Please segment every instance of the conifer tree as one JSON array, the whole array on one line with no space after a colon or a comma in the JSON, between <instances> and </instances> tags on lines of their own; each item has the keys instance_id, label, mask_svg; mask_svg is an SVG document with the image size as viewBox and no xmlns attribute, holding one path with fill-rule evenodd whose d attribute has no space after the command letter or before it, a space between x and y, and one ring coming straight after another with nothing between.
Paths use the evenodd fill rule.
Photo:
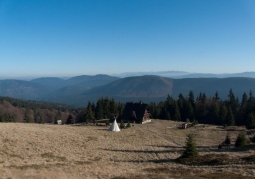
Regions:
<instances>
[{"instance_id":1,"label":"conifer tree","mask_svg":"<svg viewBox=\"0 0 255 179\"><path fill-rule=\"evenodd\" d=\"M237 137L235 144L235 147L241 147L246 145L247 144L247 140L245 135L242 131L242 133L240 133Z\"/></svg>"},{"instance_id":2,"label":"conifer tree","mask_svg":"<svg viewBox=\"0 0 255 179\"><path fill-rule=\"evenodd\" d=\"M198 156L198 153L194 139L194 136L191 134L189 134L187 140L186 144L186 148L182 156L180 157L183 158L189 158Z\"/></svg>"},{"instance_id":3,"label":"conifer tree","mask_svg":"<svg viewBox=\"0 0 255 179\"><path fill-rule=\"evenodd\" d=\"M29 123L30 121L29 114L29 110L30 109L26 108L24 116L24 122Z\"/></svg>"},{"instance_id":4,"label":"conifer tree","mask_svg":"<svg viewBox=\"0 0 255 179\"><path fill-rule=\"evenodd\" d=\"M219 124L223 125L226 124L226 119L228 111L226 106L225 103L223 103L220 108L219 115Z\"/></svg>"},{"instance_id":5,"label":"conifer tree","mask_svg":"<svg viewBox=\"0 0 255 179\"><path fill-rule=\"evenodd\" d=\"M126 128L125 127L123 120L121 120L120 127L122 129Z\"/></svg>"},{"instance_id":6,"label":"conifer tree","mask_svg":"<svg viewBox=\"0 0 255 179\"><path fill-rule=\"evenodd\" d=\"M231 141L229 135L227 135L224 142L225 144L225 145L229 146L231 143Z\"/></svg>"},{"instance_id":7,"label":"conifer tree","mask_svg":"<svg viewBox=\"0 0 255 179\"><path fill-rule=\"evenodd\" d=\"M247 119L246 126L247 129L255 129L255 118L254 113L250 113Z\"/></svg>"},{"instance_id":8,"label":"conifer tree","mask_svg":"<svg viewBox=\"0 0 255 179\"><path fill-rule=\"evenodd\" d=\"M235 121L234 116L232 112L231 107L230 108L229 106L228 111L226 118L226 125L229 126L234 126L235 125Z\"/></svg>"}]
</instances>

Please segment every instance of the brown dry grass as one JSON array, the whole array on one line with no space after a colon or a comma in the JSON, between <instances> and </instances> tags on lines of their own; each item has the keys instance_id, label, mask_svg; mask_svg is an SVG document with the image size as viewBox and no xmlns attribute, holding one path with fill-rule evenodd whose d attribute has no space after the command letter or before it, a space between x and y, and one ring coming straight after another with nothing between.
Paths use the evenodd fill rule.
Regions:
<instances>
[{"instance_id":1,"label":"brown dry grass","mask_svg":"<svg viewBox=\"0 0 255 179\"><path fill-rule=\"evenodd\" d=\"M255 154L254 149L248 148L243 150L229 149L217 150L217 146L225 139L226 134L229 134L233 142L242 128L226 129L219 128L215 126L205 126L201 125L185 130L176 129L177 122L154 120L151 124L137 125L131 129L126 129L118 133L108 132L105 127L87 126L48 125L13 123L0 123L0 179L10 178L14 179L19 178L60 178L64 179L75 178L120 178L125 179L152 178L218 178L252 178L255 174L255 167L253 163ZM208 165L203 162L199 165L186 165L178 163L175 159L180 156L188 133L193 133L195 134L199 152L203 156L226 156L233 161L242 160L242 162L231 162L231 164Z\"/></svg>"}]
</instances>

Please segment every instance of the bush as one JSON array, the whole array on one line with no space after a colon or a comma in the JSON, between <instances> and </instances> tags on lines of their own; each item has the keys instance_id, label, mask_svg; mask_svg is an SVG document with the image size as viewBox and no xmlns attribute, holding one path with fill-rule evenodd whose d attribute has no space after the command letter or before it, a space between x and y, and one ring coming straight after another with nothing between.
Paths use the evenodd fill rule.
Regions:
<instances>
[{"instance_id":1,"label":"bush","mask_svg":"<svg viewBox=\"0 0 255 179\"><path fill-rule=\"evenodd\" d=\"M224 144L228 146L232 143L231 142L229 135L227 135L225 139Z\"/></svg>"},{"instance_id":2,"label":"bush","mask_svg":"<svg viewBox=\"0 0 255 179\"><path fill-rule=\"evenodd\" d=\"M126 127L129 127L127 128L131 127L129 120L128 123Z\"/></svg>"},{"instance_id":3,"label":"bush","mask_svg":"<svg viewBox=\"0 0 255 179\"><path fill-rule=\"evenodd\" d=\"M197 120L193 120L192 122L192 126L194 126L198 124L199 124Z\"/></svg>"},{"instance_id":4,"label":"bush","mask_svg":"<svg viewBox=\"0 0 255 179\"><path fill-rule=\"evenodd\" d=\"M235 144L235 147L239 147L244 146L247 144L247 140L245 135L242 131L242 133L240 133L237 137Z\"/></svg>"},{"instance_id":5,"label":"bush","mask_svg":"<svg viewBox=\"0 0 255 179\"><path fill-rule=\"evenodd\" d=\"M186 148L182 156L180 157L183 158L187 158L194 157L198 156L198 152L196 146L193 135L191 134L189 134L187 140L186 144Z\"/></svg>"},{"instance_id":6,"label":"bush","mask_svg":"<svg viewBox=\"0 0 255 179\"><path fill-rule=\"evenodd\" d=\"M121 120L120 127L122 129L126 128L125 127L123 120Z\"/></svg>"}]
</instances>

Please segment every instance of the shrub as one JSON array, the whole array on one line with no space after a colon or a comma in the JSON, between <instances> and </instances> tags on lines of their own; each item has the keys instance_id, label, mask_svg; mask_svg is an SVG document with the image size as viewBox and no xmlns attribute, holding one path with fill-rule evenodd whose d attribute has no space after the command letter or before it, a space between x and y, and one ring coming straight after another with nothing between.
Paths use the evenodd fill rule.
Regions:
<instances>
[{"instance_id":1,"label":"shrub","mask_svg":"<svg viewBox=\"0 0 255 179\"><path fill-rule=\"evenodd\" d=\"M199 124L197 120L193 120L192 122L192 126L194 126L198 124Z\"/></svg>"},{"instance_id":2,"label":"shrub","mask_svg":"<svg viewBox=\"0 0 255 179\"><path fill-rule=\"evenodd\" d=\"M127 128L131 127L129 120L128 123L126 127L129 127Z\"/></svg>"},{"instance_id":3,"label":"shrub","mask_svg":"<svg viewBox=\"0 0 255 179\"><path fill-rule=\"evenodd\" d=\"M238 135L235 143L235 147L239 147L243 146L247 144L247 140L245 135L243 132Z\"/></svg>"},{"instance_id":4,"label":"shrub","mask_svg":"<svg viewBox=\"0 0 255 179\"><path fill-rule=\"evenodd\" d=\"M126 128L125 127L123 120L121 120L120 127L122 129Z\"/></svg>"},{"instance_id":5,"label":"shrub","mask_svg":"<svg viewBox=\"0 0 255 179\"><path fill-rule=\"evenodd\" d=\"M227 135L225 139L224 144L228 146L232 143L231 142L229 135Z\"/></svg>"}]
</instances>

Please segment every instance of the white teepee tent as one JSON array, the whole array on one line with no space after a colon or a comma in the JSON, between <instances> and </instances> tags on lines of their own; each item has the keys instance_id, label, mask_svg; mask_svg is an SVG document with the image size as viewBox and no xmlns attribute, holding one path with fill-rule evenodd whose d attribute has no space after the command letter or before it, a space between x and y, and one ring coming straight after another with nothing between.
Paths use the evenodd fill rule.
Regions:
<instances>
[{"instance_id":1,"label":"white teepee tent","mask_svg":"<svg viewBox=\"0 0 255 179\"><path fill-rule=\"evenodd\" d=\"M109 131L119 132L120 130L120 129L116 121L116 118L108 130Z\"/></svg>"}]
</instances>

